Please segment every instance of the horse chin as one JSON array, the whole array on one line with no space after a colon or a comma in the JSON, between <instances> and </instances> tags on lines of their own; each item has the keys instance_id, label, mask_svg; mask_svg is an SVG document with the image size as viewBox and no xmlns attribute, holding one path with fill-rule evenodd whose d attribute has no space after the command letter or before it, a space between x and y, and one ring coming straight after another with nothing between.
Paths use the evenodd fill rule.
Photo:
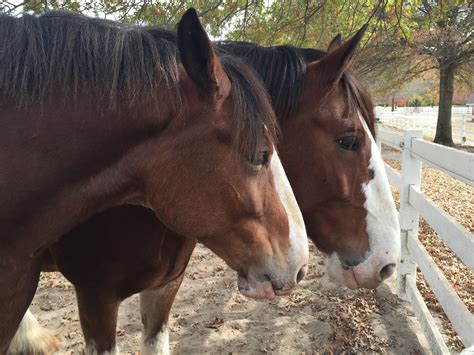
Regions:
<instances>
[{"instance_id":1,"label":"horse chin","mask_svg":"<svg viewBox=\"0 0 474 355\"><path fill-rule=\"evenodd\" d=\"M277 294L273 288L271 281L258 282L260 281L252 281L245 277L239 275L238 280L238 288L241 293L245 296L250 298L259 299L267 299L271 300L275 298ZM286 292L282 290L282 296Z\"/></svg>"},{"instance_id":2,"label":"horse chin","mask_svg":"<svg viewBox=\"0 0 474 355\"><path fill-rule=\"evenodd\" d=\"M344 281L345 282L343 282L345 286L351 289L357 289L359 288L359 284L354 273L354 269L352 267L351 269L342 271L342 277Z\"/></svg>"},{"instance_id":3,"label":"horse chin","mask_svg":"<svg viewBox=\"0 0 474 355\"><path fill-rule=\"evenodd\" d=\"M355 275L353 268L345 270L342 266L341 262L339 258L336 253L332 253L327 259L326 267L328 275L330 279L351 289L357 289L360 287Z\"/></svg>"}]
</instances>

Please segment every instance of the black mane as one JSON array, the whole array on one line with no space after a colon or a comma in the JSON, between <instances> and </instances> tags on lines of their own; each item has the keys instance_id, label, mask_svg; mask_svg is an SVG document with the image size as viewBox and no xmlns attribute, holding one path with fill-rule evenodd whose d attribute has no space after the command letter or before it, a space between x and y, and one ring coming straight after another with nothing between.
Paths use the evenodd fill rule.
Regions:
<instances>
[{"instance_id":1,"label":"black mane","mask_svg":"<svg viewBox=\"0 0 474 355\"><path fill-rule=\"evenodd\" d=\"M289 45L284 45L269 47L263 47L253 43L245 42L238 42L225 41L217 43L220 51L245 58L246 62L253 66L256 71L260 74L270 96L276 113L279 118L286 117L290 117L297 109L302 92L307 61L303 50ZM314 50L323 57L325 52Z\"/></svg>"},{"instance_id":2,"label":"black mane","mask_svg":"<svg viewBox=\"0 0 474 355\"><path fill-rule=\"evenodd\" d=\"M179 55L176 43L176 32L158 27L142 27L65 12L50 12L40 16L26 15L18 18L0 14L0 102L8 100L19 108L26 109L34 104L41 104L48 99L57 104L70 105L76 103L78 98L88 98L97 105L106 109L114 109L125 104L130 108L138 107L145 100L150 100L159 111L158 87L165 85L170 93L174 106L179 110L181 97L178 88L178 63ZM232 92L236 143L242 152L250 157L254 155L263 137L267 136L274 143L276 135L276 121L265 89L252 69L234 57L220 56L223 67L232 82Z\"/></svg>"},{"instance_id":3,"label":"black mane","mask_svg":"<svg viewBox=\"0 0 474 355\"><path fill-rule=\"evenodd\" d=\"M249 42L241 42L223 41L218 43L218 48L222 52L242 57L260 74L270 96L277 116L280 120L289 118L297 111L302 93L307 64L322 58L328 53L321 50L309 48L298 48L287 45L265 47ZM342 77L341 82L346 92L350 110L359 110L366 120L373 133L375 120L372 103L366 90L351 71L346 71Z\"/></svg>"},{"instance_id":4,"label":"black mane","mask_svg":"<svg viewBox=\"0 0 474 355\"><path fill-rule=\"evenodd\" d=\"M14 99L23 106L48 99L51 94L60 95L64 105L76 100L79 93L89 95L106 106L113 108L123 99L128 100L131 107L144 97L155 94L159 85L166 84L171 88L178 80L176 62L177 51L176 46L165 38L155 38L141 28L106 20L90 18L79 14L60 12L51 12L41 16L23 15L20 19L4 15L0 15L0 95Z\"/></svg>"}]
</instances>

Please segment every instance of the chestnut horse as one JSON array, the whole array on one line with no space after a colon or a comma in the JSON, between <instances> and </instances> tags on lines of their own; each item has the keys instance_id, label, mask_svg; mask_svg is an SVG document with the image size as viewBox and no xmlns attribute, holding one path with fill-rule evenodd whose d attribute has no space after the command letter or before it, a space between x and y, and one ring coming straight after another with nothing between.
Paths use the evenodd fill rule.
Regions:
<instances>
[{"instance_id":1,"label":"chestnut horse","mask_svg":"<svg viewBox=\"0 0 474 355\"><path fill-rule=\"evenodd\" d=\"M6 351L36 289L45 248L85 220L112 207L125 204L148 206L167 228L181 235L200 240L239 273L238 284L244 294L251 297L269 298L288 293L302 276L309 255L303 220L277 154L273 150L277 123L267 94L257 75L237 59L217 56L193 8L185 13L178 26L177 45L169 40L169 31L158 31L152 35L145 29L68 13L51 13L40 16L25 15L20 18L0 15L0 187L0 231L0 354ZM141 245L139 236L134 243Z\"/></svg>"},{"instance_id":2,"label":"chestnut horse","mask_svg":"<svg viewBox=\"0 0 474 355\"><path fill-rule=\"evenodd\" d=\"M370 97L349 69L351 59L365 28L343 45L338 35L331 43L327 53L313 49L299 49L287 46L265 48L249 43L220 42L220 50L244 57L261 75L271 96L280 123L282 135L279 146L280 155L309 229L309 235L316 245L329 256L327 267L329 275L352 288L364 287L373 288L393 273L400 254L397 215L380 154L374 141L374 116ZM63 274L75 285L80 311L81 323L88 347L105 351L115 350L115 333L118 305L126 297L141 290L140 301L144 331L141 348L142 353L168 353L168 334L167 325L170 309L184 275L184 271L195 244L194 239L180 238L157 221L151 212L136 206L125 206L108 210L76 228L51 247L51 254ZM140 237L143 248L137 248L133 241ZM85 237L91 242L84 243Z\"/></svg>"}]
</instances>

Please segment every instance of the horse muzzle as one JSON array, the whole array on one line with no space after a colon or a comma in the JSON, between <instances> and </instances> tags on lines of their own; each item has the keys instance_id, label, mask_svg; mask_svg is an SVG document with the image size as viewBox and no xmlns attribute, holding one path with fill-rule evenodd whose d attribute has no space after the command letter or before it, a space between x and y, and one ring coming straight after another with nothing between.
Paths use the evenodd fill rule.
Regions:
<instances>
[{"instance_id":1,"label":"horse muzzle","mask_svg":"<svg viewBox=\"0 0 474 355\"><path fill-rule=\"evenodd\" d=\"M346 262L341 262L337 254L334 253L329 256L327 264L327 271L330 278L342 284L351 289L365 288L369 289L373 289L379 286L383 281L392 276L395 271L398 260L397 254L392 257L388 254L384 257L380 257L377 255L371 255L363 262L357 265L348 266Z\"/></svg>"},{"instance_id":2,"label":"horse muzzle","mask_svg":"<svg viewBox=\"0 0 474 355\"><path fill-rule=\"evenodd\" d=\"M306 264L299 268L298 272L293 276L282 280L281 278L275 277L270 273L266 273L255 277L250 274L246 275L239 275L238 280L238 290L244 295L251 298L260 299L273 299L277 296L284 296L289 295L296 286L304 277L307 271L307 267Z\"/></svg>"}]
</instances>

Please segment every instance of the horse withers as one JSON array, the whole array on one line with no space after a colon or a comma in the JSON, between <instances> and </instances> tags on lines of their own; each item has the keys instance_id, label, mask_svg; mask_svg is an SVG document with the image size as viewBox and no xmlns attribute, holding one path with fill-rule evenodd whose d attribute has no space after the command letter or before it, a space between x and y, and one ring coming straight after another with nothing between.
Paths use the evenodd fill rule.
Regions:
<instances>
[{"instance_id":1,"label":"horse withers","mask_svg":"<svg viewBox=\"0 0 474 355\"><path fill-rule=\"evenodd\" d=\"M290 291L304 272L308 251L303 221L274 147L276 127L275 118L263 86L253 72L235 59L217 56L194 11L189 9L179 23L177 45L169 41L165 30L160 39L140 28L72 14L50 13L38 17L29 15L18 18L2 15L0 19L0 112L2 128L0 132L0 199L5 207L0 212L0 352L5 352L34 294L45 248L83 221L111 207L130 203L148 206L163 224L176 233L202 241L239 273L239 289L250 297L272 298Z\"/></svg>"}]
</instances>

